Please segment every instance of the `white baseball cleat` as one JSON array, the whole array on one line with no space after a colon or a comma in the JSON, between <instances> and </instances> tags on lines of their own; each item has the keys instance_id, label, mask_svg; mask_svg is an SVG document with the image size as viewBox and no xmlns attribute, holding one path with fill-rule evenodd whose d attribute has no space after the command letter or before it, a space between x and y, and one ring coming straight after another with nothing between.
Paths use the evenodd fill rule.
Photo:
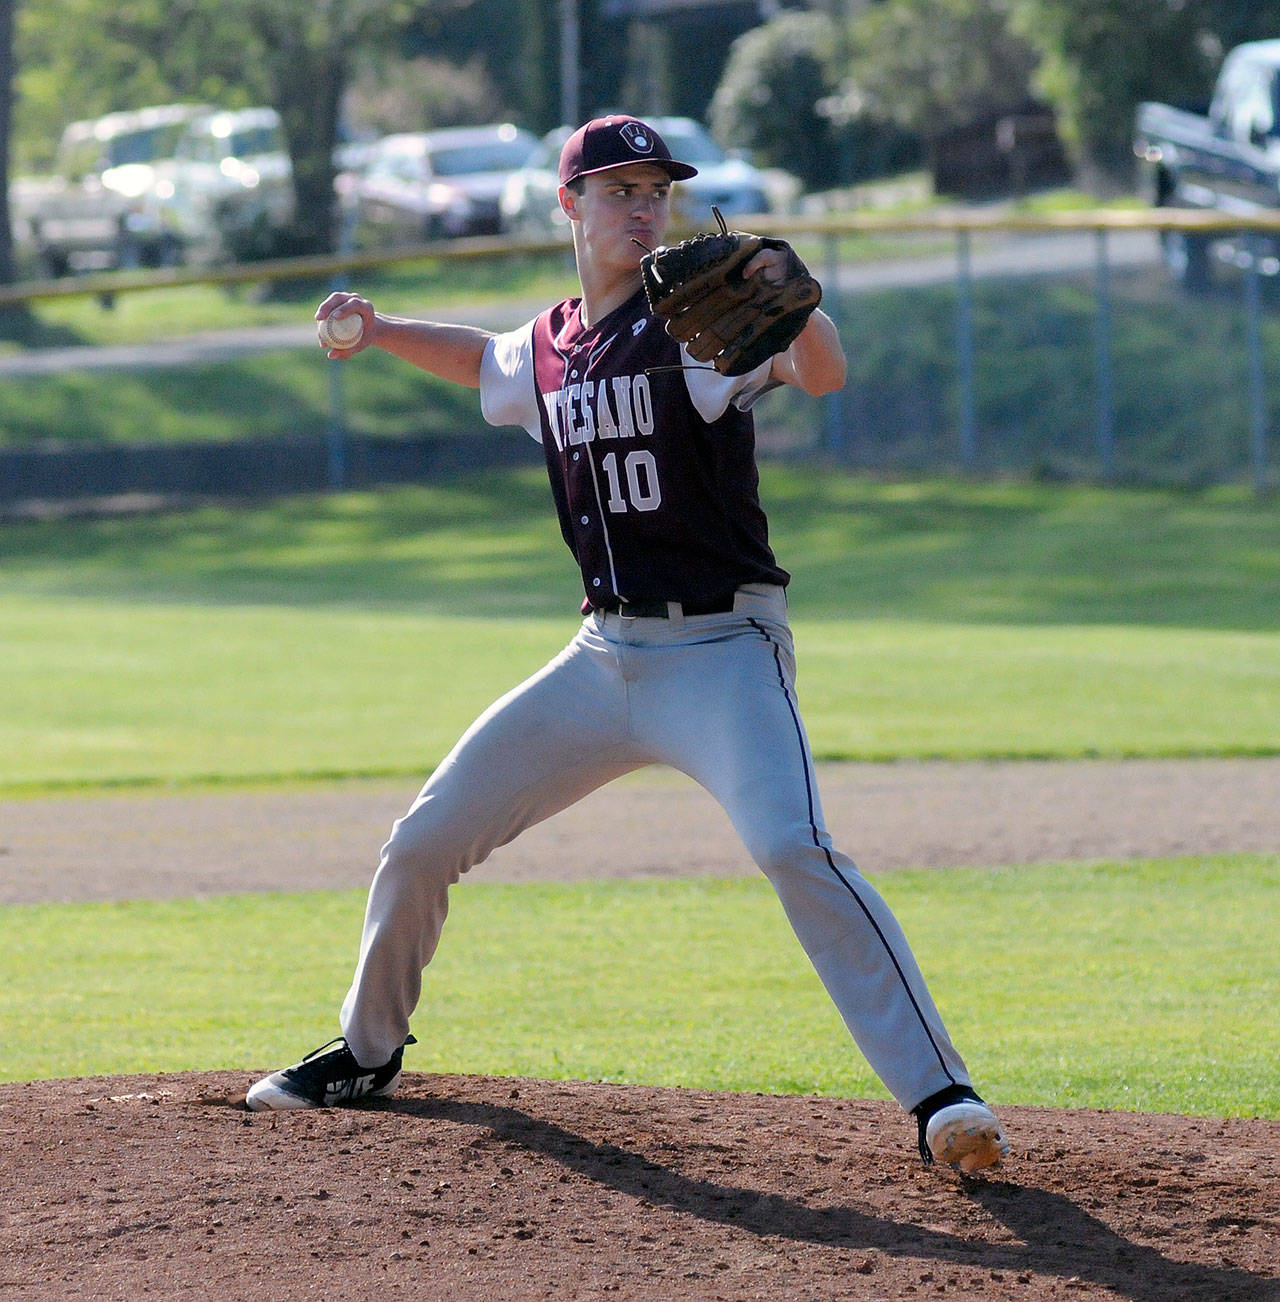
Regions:
<instances>
[{"instance_id":1,"label":"white baseball cleat","mask_svg":"<svg viewBox=\"0 0 1280 1302\"><path fill-rule=\"evenodd\" d=\"M925 1131L925 1146L935 1162L949 1165L965 1174L997 1167L1011 1149L1000 1122L992 1110L982 1101L964 1099L938 1109L929 1119Z\"/></svg>"}]
</instances>

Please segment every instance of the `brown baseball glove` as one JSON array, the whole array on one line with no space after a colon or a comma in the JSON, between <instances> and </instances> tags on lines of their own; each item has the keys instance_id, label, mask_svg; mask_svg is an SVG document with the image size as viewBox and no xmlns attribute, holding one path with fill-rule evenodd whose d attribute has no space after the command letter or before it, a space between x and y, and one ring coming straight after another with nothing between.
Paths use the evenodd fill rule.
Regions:
<instances>
[{"instance_id":1,"label":"brown baseball glove","mask_svg":"<svg viewBox=\"0 0 1280 1302\"><path fill-rule=\"evenodd\" d=\"M685 344L694 360L711 363L718 372L730 376L743 375L792 344L821 300L821 287L786 241L729 230L719 210L712 207L721 232L704 234L648 252L640 264L649 305L671 336ZM777 249L787 253L786 275L780 283L769 281L759 272L745 277L742 270L761 249Z\"/></svg>"}]
</instances>

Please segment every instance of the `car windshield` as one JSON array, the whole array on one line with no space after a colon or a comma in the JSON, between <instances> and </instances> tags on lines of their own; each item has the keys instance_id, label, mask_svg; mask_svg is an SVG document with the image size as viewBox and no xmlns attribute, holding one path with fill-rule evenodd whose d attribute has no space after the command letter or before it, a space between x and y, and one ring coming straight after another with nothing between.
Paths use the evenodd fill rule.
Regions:
<instances>
[{"instance_id":1,"label":"car windshield","mask_svg":"<svg viewBox=\"0 0 1280 1302\"><path fill-rule=\"evenodd\" d=\"M107 166L119 166L136 163L148 163L173 156L185 126L182 122L168 124L119 134L111 138L105 145Z\"/></svg>"},{"instance_id":2,"label":"car windshield","mask_svg":"<svg viewBox=\"0 0 1280 1302\"><path fill-rule=\"evenodd\" d=\"M509 171L522 167L532 151L528 140L517 139L512 141L496 141L490 144L459 146L431 151L431 165L434 173L441 176L453 176L477 173Z\"/></svg>"},{"instance_id":3,"label":"car windshield","mask_svg":"<svg viewBox=\"0 0 1280 1302\"><path fill-rule=\"evenodd\" d=\"M660 132L674 158L696 165L701 164L719 164L725 161L726 155L712 139L703 132L677 128L671 128Z\"/></svg>"},{"instance_id":4,"label":"car windshield","mask_svg":"<svg viewBox=\"0 0 1280 1302\"><path fill-rule=\"evenodd\" d=\"M231 134L227 144L228 152L233 156L242 158L247 156L284 151L284 146L278 129L272 126L261 126L239 130Z\"/></svg>"}]
</instances>

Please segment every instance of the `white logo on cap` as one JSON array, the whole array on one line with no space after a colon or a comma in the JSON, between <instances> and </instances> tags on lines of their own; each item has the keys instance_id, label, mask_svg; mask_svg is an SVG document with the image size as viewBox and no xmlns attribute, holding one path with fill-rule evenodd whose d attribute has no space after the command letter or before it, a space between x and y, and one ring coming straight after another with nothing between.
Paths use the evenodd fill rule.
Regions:
<instances>
[{"instance_id":1,"label":"white logo on cap","mask_svg":"<svg viewBox=\"0 0 1280 1302\"><path fill-rule=\"evenodd\" d=\"M647 154L653 152L654 144L652 134L641 124L634 121L621 126L620 133L631 149L636 153Z\"/></svg>"}]
</instances>

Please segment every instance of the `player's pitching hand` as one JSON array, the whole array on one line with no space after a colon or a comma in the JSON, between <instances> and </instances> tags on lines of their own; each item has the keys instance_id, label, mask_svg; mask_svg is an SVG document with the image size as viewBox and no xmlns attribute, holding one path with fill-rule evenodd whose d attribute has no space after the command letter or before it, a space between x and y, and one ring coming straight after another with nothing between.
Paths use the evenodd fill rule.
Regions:
<instances>
[{"instance_id":1,"label":"player's pitching hand","mask_svg":"<svg viewBox=\"0 0 1280 1302\"><path fill-rule=\"evenodd\" d=\"M374 321L374 310L371 303L362 296L344 291L336 291L328 296L315 312L319 344L327 350L327 357L344 360L367 347L372 341Z\"/></svg>"}]
</instances>

